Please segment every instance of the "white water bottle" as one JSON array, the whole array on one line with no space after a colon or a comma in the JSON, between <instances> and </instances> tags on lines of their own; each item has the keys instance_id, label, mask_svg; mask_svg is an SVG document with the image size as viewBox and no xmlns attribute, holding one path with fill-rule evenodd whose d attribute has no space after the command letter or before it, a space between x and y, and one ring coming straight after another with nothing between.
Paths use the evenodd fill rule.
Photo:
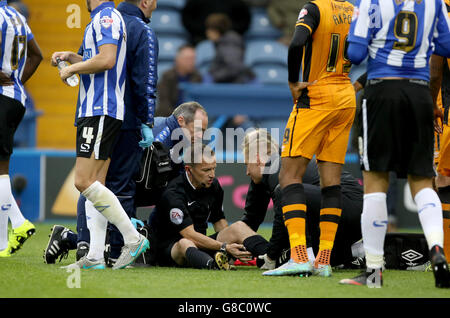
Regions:
<instances>
[{"instance_id":1,"label":"white water bottle","mask_svg":"<svg viewBox=\"0 0 450 318\"><path fill-rule=\"evenodd\" d=\"M71 87L74 87L78 85L79 83L78 75L74 74L73 75L65 80ZM59 57L57 58L56 58L58 69L60 69L64 68L68 66L68 64L66 61L62 61Z\"/></svg>"}]
</instances>

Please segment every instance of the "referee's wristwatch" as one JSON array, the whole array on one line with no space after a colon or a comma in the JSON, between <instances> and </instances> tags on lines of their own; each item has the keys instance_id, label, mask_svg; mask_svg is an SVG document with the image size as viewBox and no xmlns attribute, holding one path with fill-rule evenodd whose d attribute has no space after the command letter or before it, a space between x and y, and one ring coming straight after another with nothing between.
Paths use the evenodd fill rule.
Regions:
<instances>
[{"instance_id":1,"label":"referee's wristwatch","mask_svg":"<svg viewBox=\"0 0 450 318\"><path fill-rule=\"evenodd\" d=\"M223 243L220 249L221 252L226 253L227 253L226 249L227 243Z\"/></svg>"}]
</instances>

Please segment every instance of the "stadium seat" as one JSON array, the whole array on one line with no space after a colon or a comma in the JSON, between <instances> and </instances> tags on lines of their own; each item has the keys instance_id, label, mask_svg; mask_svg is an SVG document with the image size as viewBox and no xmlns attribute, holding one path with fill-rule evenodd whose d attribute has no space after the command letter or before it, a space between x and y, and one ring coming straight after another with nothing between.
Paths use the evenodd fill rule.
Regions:
<instances>
[{"instance_id":1,"label":"stadium seat","mask_svg":"<svg viewBox=\"0 0 450 318\"><path fill-rule=\"evenodd\" d=\"M205 40L197 44L196 49L196 66L203 74L203 71L208 69L210 64L213 59L215 55L215 50L214 46L212 42L208 40Z\"/></svg>"},{"instance_id":2,"label":"stadium seat","mask_svg":"<svg viewBox=\"0 0 450 318\"><path fill-rule=\"evenodd\" d=\"M177 10L165 9L159 10L159 9L153 12L151 20L150 25L155 32L159 36L175 36L186 37L187 35L186 31L182 23L181 14Z\"/></svg>"},{"instance_id":3,"label":"stadium seat","mask_svg":"<svg viewBox=\"0 0 450 318\"><path fill-rule=\"evenodd\" d=\"M186 40L182 38L176 37L165 36L161 36L158 38L159 44L159 61L172 61L174 60L177 53L178 48L186 43Z\"/></svg>"},{"instance_id":4,"label":"stadium seat","mask_svg":"<svg viewBox=\"0 0 450 318\"><path fill-rule=\"evenodd\" d=\"M272 25L266 13L265 9L256 8L251 10L251 21L250 26L248 30L245 35L246 40L250 40L263 39L273 40L277 39L281 37L281 32Z\"/></svg>"},{"instance_id":5,"label":"stadium seat","mask_svg":"<svg viewBox=\"0 0 450 318\"><path fill-rule=\"evenodd\" d=\"M274 64L287 65L288 48L284 45L278 42L274 41L252 41L247 43L245 58L245 64L251 67L260 64L268 64L266 63Z\"/></svg>"},{"instance_id":6,"label":"stadium seat","mask_svg":"<svg viewBox=\"0 0 450 318\"><path fill-rule=\"evenodd\" d=\"M158 10L163 9L173 9L180 10L185 6L186 0L158 0L157 4Z\"/></svg>"},{"instance_id":7,"label":"stadium seat","mask_svg":"<svg viewBox=\"0 0 450 318\"><path fill-rule=\"evenodd\" d=\"M263 84L274 85L287 85L288 79L288 72L287 67L276 64L268 64L266 65L259 65L254 67L253 70L255 73L259 82Z\"/></svg>"}]
</instances>

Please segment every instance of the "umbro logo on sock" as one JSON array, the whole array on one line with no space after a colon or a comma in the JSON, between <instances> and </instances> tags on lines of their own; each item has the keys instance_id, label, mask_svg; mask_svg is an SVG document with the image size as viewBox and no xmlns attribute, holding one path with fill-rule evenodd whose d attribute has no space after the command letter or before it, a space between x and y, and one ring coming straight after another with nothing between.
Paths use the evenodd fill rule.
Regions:
<instances>
[{"instance_id":1,"label":"umbro logo on sock","mask_svg":"<svg viewBox=\"0 0 450 318\"><path fill-rule=\"evenodd\" d=\"M5 204L1 206L1 210L4 211L6 211L10 209L12 205L10 204Z\"/></svg>"}]
</instances>

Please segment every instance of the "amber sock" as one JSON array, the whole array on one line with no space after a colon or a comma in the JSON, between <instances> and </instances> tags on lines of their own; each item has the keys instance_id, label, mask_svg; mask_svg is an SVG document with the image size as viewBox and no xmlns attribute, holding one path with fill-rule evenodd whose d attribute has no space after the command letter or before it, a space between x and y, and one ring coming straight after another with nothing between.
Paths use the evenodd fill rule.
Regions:
<instances>
[{"instance_id":1,"label":"amber sock","mask_svg":"<svg viewBox=\"0 0 450 318\"><path fill-rule=\"evenodd\" d=\"M303 263L308 261L308 254L307 256L305 227L306 217L306 200L304 192L304 188L302 184L292 184L282 189L282 207L284 222L288 231L291 250L291 259L298 263Z\"/></svg>"},{"instance_id":2,"label":"amber sock","mask_svg":"<svg viewBox=\"0 0 450 318\"><path fill-rule=\"evenodd\" d=\"M333 186L322 188L322 207L320 213L320 236L319 251L314 265L323 264L328 265L330 262L331 253L333 246L342 212L341 205L341 189L340 185Z\"/></svg>"}]
</instances>

